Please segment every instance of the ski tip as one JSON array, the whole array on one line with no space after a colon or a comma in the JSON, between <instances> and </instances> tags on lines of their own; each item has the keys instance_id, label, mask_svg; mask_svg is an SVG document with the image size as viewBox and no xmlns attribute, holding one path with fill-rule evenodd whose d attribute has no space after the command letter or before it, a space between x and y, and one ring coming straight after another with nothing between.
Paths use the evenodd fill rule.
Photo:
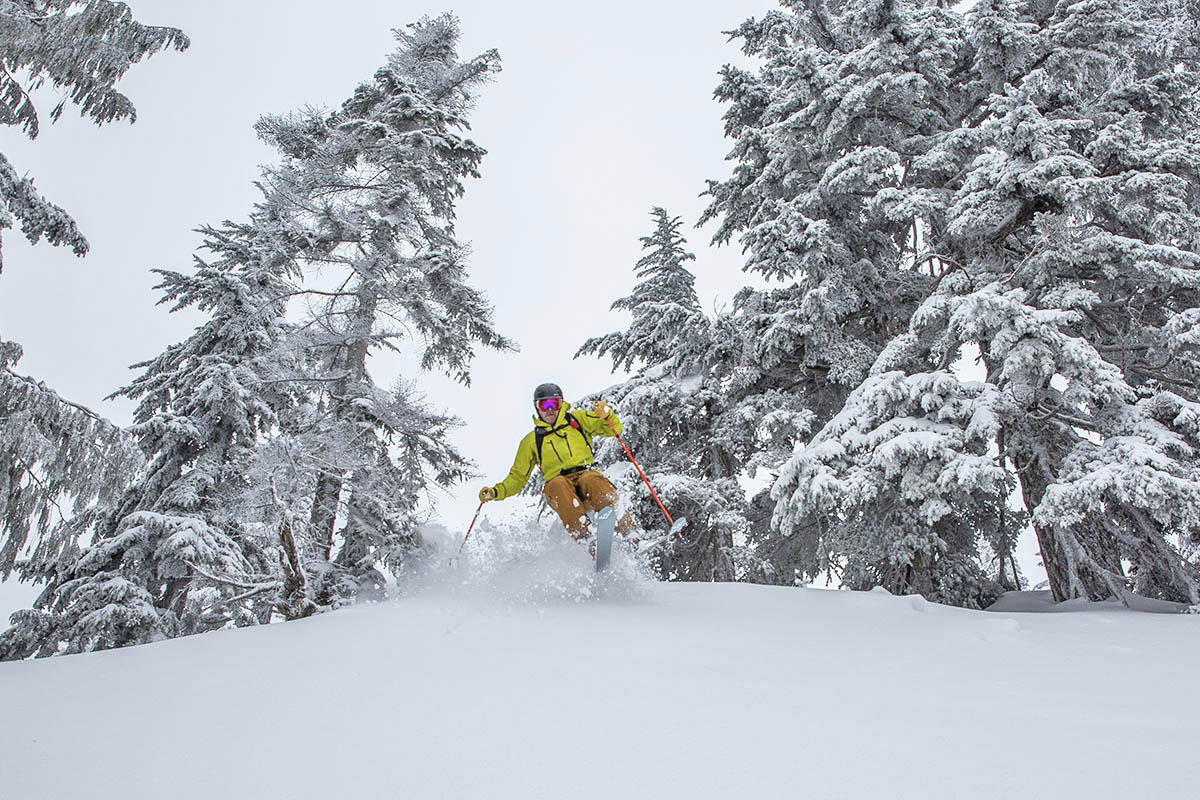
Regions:
<instances>
[{"instance_id":1,"label":"ski tip","mask_svg":"<svg viewBox=\"0 0 1200 800\"><path fill-rule=\"evenodd\" d=\"M674 522L670 529L669 533L673 535L677 534L683 530L687 525L688 521L686 517L681 517L674 521Z\"/></svg>"}]
</instances>

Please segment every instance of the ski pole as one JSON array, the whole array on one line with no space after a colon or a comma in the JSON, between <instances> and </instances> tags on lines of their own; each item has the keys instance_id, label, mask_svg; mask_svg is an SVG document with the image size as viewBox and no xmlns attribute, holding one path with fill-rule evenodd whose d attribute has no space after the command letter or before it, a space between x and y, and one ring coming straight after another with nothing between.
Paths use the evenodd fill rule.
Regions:
<instances>
[{"instance_id":1,"label":"ski pole","mask_svg":"<svg viewBox=\"0 0 1200 800\"><path fill-rule=\"evenodd\" d=\"M614 436L623 448L628 457L633 464L670 524L670 533L676 533L686 525L687 519L681 517L678 523L673 520L650 483L647 477L623 440L616 431L610 418L604 417Z\"/></svg>"},{"instance_id":2,"label":"ski pole","mask_svg":"<svg viewBox=\"0 0 1200 800\"><path fill-rule=\"evenodd\" d=\"M456 558L461 555L463 549L479 516L485 501L481 501L466 533L458 551Z\"/></svg>"}]
</instances>

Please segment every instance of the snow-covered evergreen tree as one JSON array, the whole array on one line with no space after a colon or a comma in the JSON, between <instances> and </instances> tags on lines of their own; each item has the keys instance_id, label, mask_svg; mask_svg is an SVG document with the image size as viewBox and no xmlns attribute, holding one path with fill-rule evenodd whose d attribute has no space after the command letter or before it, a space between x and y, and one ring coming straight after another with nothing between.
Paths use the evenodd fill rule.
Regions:
<instances>
[{"instance_id":1,"label":"snow-covered evergreen tree","mask_svg":"<svg viewBox=\"0 0 1200 800\"><path fill-rule=\"evenodd\" d=\"M618 488L624 504L638 523L639 548L663 580L729 581L737 579L745 569L743 562L746 535L745 496L734 475L719 473L718 449L712 442L712 428L708 410L720 397L706 382L704 374L676 375L665 362L646 368L625 383L606 389L588 399L604 399L618 409L625 427L622 437L647 475L655 491L673 518L687 517L688 523L678 534L672 535L662 510L627 457L620 443L613 440L598 440L597 462Z\"/></svg>"},{"instance_id":2,"label":"snow-covered evergreen tree","mask_svg":"<svg viewBox=\"0 0 1200 800\"><path fill-rule=\"evenodd\" d=\"M134 431L150 463L115 504L95 504L71 523L92 534L93 543L57 574L35 610L19 613L0 641L0 656L11 658L112 647L219 627L303 616L383 583L382 569L395 572L417 539L415 511L430 485L445 485L466 473L466 461L444 441L454 419L429 409L409 384L384 392L371 382L366 357L379 345L396 349L400 334L385 324L391 320L423 335L423 363L466 379L474 345L508 346L492 329L486 299L466 284L460 246L453 238L453 204L484 151L452 132L465 124L471 89L495 69L494 53L460 65L452 52L458 24L448 16L412 25L390 62L337 113L263 119L258 130L285 154L282 165L264 169L261 200L246 223L204 229L204 248L216 256L188 274L162 271L164 302L200 310L210 317L191 338L143 365L145 373L120 393L140 400ZM300 297L329 301L312 319L288 322L289 303ZM317 271L332 264L344 269L341 289L326 291ZM331 483L337 487L330 507L321 504Z\"/></svg>"},{"instance_id":3,"label":"snow-covered evergreen tree","mask_svg":"<svg viewBox=\"0 0 1200 800\"><path fill-rule=\"evenodd\" d=\"M20 578L39 582L52 581L78 553L79 529L71 520L92 504L105 504L121 492L135 473L139 455L130 437L86 408L62 398L46 386L12 371L22 349L15 342L0 342L0 497L4 510L0 520L0 580L15 572ZM48 117L55 121L71 103L98 124L137 116L131 101L114 86L134 63L165 48L186 49L189 40L177 29L140 25L125 4L100 0L0 0L0 125L19 127L29 138L37 137L41 122L35 103L36 90L47 85L61 92ZM0 152L0 232L18 225L31 244L46 238L51 244L68 246L82 257L89 245L68 213L38 193L31 178L25 176Z\"/></svg>"},{"instance_id":4,"label":"snow-covered evergreen tree","mask_svg":"<svg viewBox=\"0 0 1200 800\"><path fill-rule=\"evenodd\" d=\"M614 370L638 367L640 373L625 383L604 391L603 398L618 408L625 426L624 439L648 474L657 493L675 517L687 517L689 524L680 534L670 537L662 511L632 466L616 467L628 460L619 442L602 440L597 458L615 482L635 518L642 524L641 548L663 579L694 580L735 580L745 536L745 498L726 456L713 438L713 421L721 401L718 373L711 368L722 360L713 348L715 327L700 308L688 262L695 259L679 231L682 221L658 207L650 212L656 224L653 234L641 238L645 254L633 268L639 280L630 295L614 302L612 308L631 311L633 320L627 329L587 340L575 357L596 353L612 357Z\"/></svg>"},{"instance_id":5,"label":"snow-covered evergreen tree","mask_svg":"<svg viewBox=\"0 0 1200 800\"><path fill-rule=\"evenodd\" d=\"M1108 597L1132 588L1152 596L1197 602L1197 565L1181 558L1196 534L1198 471L1195 431L1189 421L1198 398L1198 363L1193 348L1200 282L1200 208L1195 199L1200 180L1196 97L1200 71L1176 51L1191 44L1161 37L1170 7L1098 0L1079 4L1015 4L1018 24L1037 27L1024 75L992 87L981 126L989 149L971 164L948 217L947 246L964 269L926 304L944 311L919 318L924 327L946 325L947 347L963 340L978 342L989 379L1005 391L1013 408L1006 426L1008 455L1015 463L1056 597ZM981 21L997 16L986 7L975 11Z\"/></svg>"},{"instance_id":6,"label":"snow-covered evergreen tree","mask_svg":"<svg viewBox=\"0 0 1200 800\"><path fill-rule=\"evenodd\" d=\"M38 135L41 121L34 103L34 93L46 84L61 93L48 117L56 121L69 104L79 105L81 113L99 124L124 119L137 119L132 101L114 87L133 64L166 48L186 49L190 42L179 29L141 25L125 3L97 0L0 0L0 125L17 126L32 139ZM44 238L52 244L70 246L77 255L85 255L89 245L68 213L42 196L34 187L33 180L24 176L0 153L0 232L19 223L25 236L34 243Z\"/></svg>"},{"instance_id":7,"label":"snow-covered evergreen tree","mask_svg":"<svg viewBox=\"0 0 1200 800\"><path fill-rule=\"evenodd\" d=\"M671 217L661 206L651 210L656 226L652 234L640 239L647 253L636 263L635 274L641 279L632 294L614 301L611 309L630 311L632 323L623 331L588 339L578 351L576 357L593 353L613 358L613 369L629 370L637 363L650 366L671 359L677 365L690 364L703 353L703 343L690 335L705 327L705 318L694 288L694 277L685 264L696 257L684 249L686 241L679 231L683 223L680 217Z\"/></svg>"},{"instance_id":8,"label":"snow-covered evergreen tree","mask_svg":"<svg viewBox=\"0 0 1200 800\"><path fill-rule=\"evenodd\" d=\"M21 355L20 345L0 340L0 548L0 581L14 575L39 584L52 578L62 562L78 554L78 533L63 522L95 502L107 504L120 495L142 461L131 435L86 408L66 401L43 384L13 371Z\"/></svg>"},{"instance_id":9,"label":"snow-covered evergreen tree","mask_svg":"<svg viewBox=\"0 0 1200 800\"><path fill-rule=\"evenodd\" d=\"M307 531L328 566L319 595L329 603L381 584L376 565L395 567L419 542L414 514L426 487L466 476L466 460L444 441L444 432L453 420L428 410L408 388L386 393L375 386L367 366L372 352L403 349L405 341L418 345L423 369L439 369L466 383L475 346L512 347L492 328L490 304L466 282L465 248L454 236L455 203L486 152L463 134L477 89L499 70L499 56L492 50L463 63L457 58L458 21L450 14L424 19L397 33L398 47L381 69L336 111L263 118L257 130L285 154L285 161L267 177L271 190L292 200L282 211L309 242L303 259L327 274L334 271L333 291L305 290L323 301L308 327L307 349L320 371L312 417L302 434L319 444L325 463L315 485Z\"/></svg>"},{"instance_id":10,"label":"snow-covered evergreen tree","mask_svg":"<svg viewBox=\"0 0 1200 800\"><path fill-rule=\"evenodd\" d=\"M956 77L961 65L962 18L939 4L882 0L850 0L840 3L783 1L781 7L730 32L760 65L754 72L727 65L716 96L728 105L725 134L734 140L732 177L708 185L713 201L703 217L720 223L714 241L724 244L737 235L747 254L746 268L779 285L766 291L748 288L737 296L731 326L737 330L742 350L729 368L730 441L758 442L755 420L784 413L793 421L785 441L801 441L836 414L891 337L904 329L913 308L924 296L933 279L912 267L928 236L927 208L940 202L937 192L911 193L935 134L955 123L963 89ZM754 525L756 552L764 567L756 579L791 584L797 572L811 575L818 566L817 526L794 527L789 535L775 535L764 525ZM773 472L788 453L777 447L757 452L756 465ZM908 205L887 200L900 192ZM765 509L765 497L758 497L754 508Z\"/></svg>"},{"instance_id":11,"label":"snow-covered evergreen tree","mask_svg":"<svg viewBox=\"0 0 1200 800\"><path fill-rule=\"evenodd\" d=\"M848 515L870 520L915 520L916 539L890 536L870 545L894 564L897 549L934 555L950 563L990 544L1002 558L1007 474L1017 475L1056 598L1121 596L1128 588L1160 598L1196 602L1198 573L1195 558L1198 472L1196 428L1197 377L1194 344L1200 268L1197 192L1195 25L1178 27L1167 5L1099 0L1083 3L982 0L962 15L963 35L948 78L963 89L951 105L928 102L922 108L945 116L944 129L926 132L901 184L877 195L876 204L889 219L915 219L922 252L905 268L929 271L928 297L872 366L872 375L806 451L798 452L775 487L777 524L783 532L820 527L815 550L845 564L864 536L847 525ZM958 360L977 357L983 380L969 380ZM977 529L974 546L958 537L966 526Z\"/></svg>"},{"instance_id":12,"label":"snow-covered evergreen tree","mask_svg":"<svg viewBox=\"0 0 1200 800\"><path fill-rule=\"evenodd\" d=\"M947 370L911 376L895 371L870 376L849 398L843 409L788 463L775 487L791 491L776 522L785 535L793 535L798 524L817 528L804 576L835 575L846 588L863 589L881 586L896 594L919 593L932 600L971 607L986 607L1004 589L1020 588L1020 575L1012 555L1024 515L1009 510L1005 501L1016 482L994 451L999 425L996 406L1002 401L993 385L961 381Z\"/></svg>"},{"instance_id":13,"label":"snow-covered evergreen tree","mask_svg":"<svg viewBox=\"0 0 1200 800\"><path fill-rule=\"evenodd\" d=\"M204 229L203 249L216 256L210 262L199 258L190 274L160 270L163 301L174 303L173 311L192 307L210 316L191 337L142 365L143 375L117 394L140 400L131 432L149 461L129 488L113 502L99 502L69 520L77 535L90 533L91 544L58 570L34 610L14 615L14 626L0 638L0 656L12 658L115 647L268 618L270 610L246 602L263 599L260 592L240 598L252 576L272 576L275 559L269 544L233 512L246 488L245 476L261 437L275 426L277 412L287 401L266 378L277 370L277 350L288 327L284 319L291 288L285 279L292 262L278 258L270 209L260 205L249 223Z\"/></svg>"}]
</instances>

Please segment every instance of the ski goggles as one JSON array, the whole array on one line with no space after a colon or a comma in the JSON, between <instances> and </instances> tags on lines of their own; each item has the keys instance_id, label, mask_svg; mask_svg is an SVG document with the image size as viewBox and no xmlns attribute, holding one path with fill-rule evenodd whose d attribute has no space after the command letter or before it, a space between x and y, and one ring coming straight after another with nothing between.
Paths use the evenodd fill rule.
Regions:
<instances>
[{"instance_id":1,"label":"ski goggles","mask_svg":"<svg viewBox=\"0 0 1200 800\"><path fill-rule=\"evenodd\" d=\"M563 402L562 398L553 397L551 398L545 398L536 402L536 405L539 411L556 411L561 407Z\"/></svg>"}]
</instances>

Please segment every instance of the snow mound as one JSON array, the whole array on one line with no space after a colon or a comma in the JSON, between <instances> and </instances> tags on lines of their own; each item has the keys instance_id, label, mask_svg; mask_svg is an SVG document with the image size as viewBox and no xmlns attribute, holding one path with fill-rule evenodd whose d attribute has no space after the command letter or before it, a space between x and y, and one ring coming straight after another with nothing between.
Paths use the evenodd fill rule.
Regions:
<instances>
[{"instance_id":1,"label":"snow mound","mask_svg":"<svg viewBox=\"0 0 1200 800\"><path fill-rule=\"evenodd\" d=\"M423 576L422 587L388 602L365 604L293 623L226 631L103 653L0 665L0 793L7 800L93 800L376 797L605 800L660 797L693 800L771 797L1010 800L1014 798L1192 797L1200 779L1200 694L1189 691L1200 656L1200 619L1186 615L1150 615L1103 608L1087 614L976 613L892 595L729 584L661 584L632 581L629 593L597 594L584 578L588 556L550 541L548 551L523 553L515 535L502 547L483 536L476 557L495 546L512 557L472 561Z\"/></svg>"},{"instance_id":2,"label":"snow mound","mask_svg":"<svg viewBox=\"0 0 1200 800\"><path fill-rule=\"evenodd\" d=\"M1082 599L1069 600L1061 603L1055 603L1049 589L1035 591L1013 591L1005 593L994 603L988 607L987 611L1025 613L1057 613L1126 610L1148 613L1170 614L1193 613L1187 604L1142 597L1131 592L1124 592L1123 601L1113 600L1102 602L1092 602Z\"/></svg>"}]
</instances>

